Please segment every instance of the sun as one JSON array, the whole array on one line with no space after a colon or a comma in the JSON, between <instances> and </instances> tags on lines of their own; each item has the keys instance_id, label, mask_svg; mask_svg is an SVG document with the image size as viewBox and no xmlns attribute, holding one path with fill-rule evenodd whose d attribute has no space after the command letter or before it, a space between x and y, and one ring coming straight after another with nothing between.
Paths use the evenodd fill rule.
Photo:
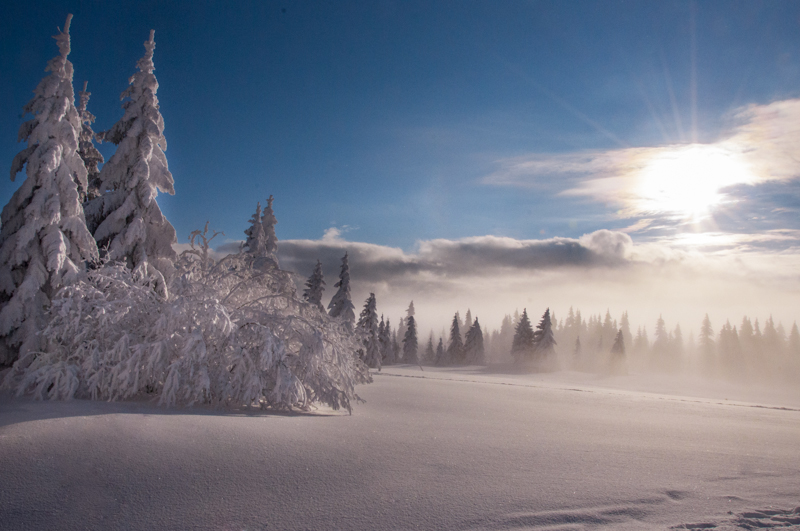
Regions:
<instances>
[{"instance_id":1,"label":"sun","mask_svg":"<svg viewBox=\"0 0 800 531\"><path fill-rule=\"evenodd\" d=\"M698 220L708 216L711 210L725 200L725 196L721 191L724 187L741 183L752 183L755 179L744 159L737 153L719 146L695 144L667 149L652 156L637 176L634 193L638 200L638 209L643 211L669 213L681 218Z\"/></svg>"}]
</instances>

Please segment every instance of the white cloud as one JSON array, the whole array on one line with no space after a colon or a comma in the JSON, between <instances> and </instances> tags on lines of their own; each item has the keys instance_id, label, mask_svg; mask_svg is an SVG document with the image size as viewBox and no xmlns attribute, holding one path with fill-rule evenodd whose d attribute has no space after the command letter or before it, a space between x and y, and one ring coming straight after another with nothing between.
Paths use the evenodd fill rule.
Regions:
<instances>
[{"instance_id":1,"label":"white cloud","mask_svg":"<svg viewBox=\"0 0 800 531\"><path fill-rule=\"evenodd\" d=\"M612 205L618 218L636 218L703 219L709 216L711 210L733 200L741 200L726 195L726 188L738 185L757 185L771 181L783 181L800 178L800 98L740 108L732 115L737 124L727 135L714 143L642 147L560 154L533 154L496 161L499 168L481 181L487 185L527 187L544 190L565 197L583 198ZM635 222L626 230L633 232L643 229L648 225Z\"/></svg>"},{"instance_id":2,"label":"white cloud","mask_svg":"<svg viewBox=\"0 0 800 531\"><path fill-rule=\"evenodd\" d=\"M800 248L776 251L764 243L776 238L799 238L793 231L779 231L773 234L734 235L723 233L674 236L661 242L635 243L627 233L603 230L575 238L524 240L486 235L456 240L437 239L419 242L412 251L369 243L346 241L340 235L313 240L288 240L279 242L279 258L283 268L296 272L299 289L320 258L327 283L326 299L333 295L343 253L349 254L354 302L358 309L371 291L377 295L379 310L395 321L413 299L424 330L440 330L458 309L462 314L469 308L488 327L497 327L503 315L525 307L535 314L549 306L562 315L571 305L582 309L585 314L603 312L608 308L616 315L627 309L635 323L652 325L661 313L670 323L679 322L688 329L697 326L705 313L739 320L743 314L768 316L771 312L786 323L798 318L795 300L800 293Z\"/></svg>"}]
</instances>

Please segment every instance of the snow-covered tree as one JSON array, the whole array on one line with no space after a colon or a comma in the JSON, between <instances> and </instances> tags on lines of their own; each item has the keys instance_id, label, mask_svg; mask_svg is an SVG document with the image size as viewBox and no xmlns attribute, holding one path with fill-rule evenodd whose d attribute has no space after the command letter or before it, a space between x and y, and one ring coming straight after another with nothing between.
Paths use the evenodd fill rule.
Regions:
<instances>
[{"instance_id":1,"label":"snow-covered tree","mask_svg":"<svg viewBox=\"0 0 800 531\"><path fill-rule=\"evenodd\" d=\"M137 63L137 71L129 80L130 85L122 94L124 115L111 129L99 135L104 141L109 141L117 146L115 153L103 166L99 175L103 195L87 204L86 208L95 219L102 219L93 235L102 249L107 249L107 257L112 260L120 260L146 277L152 277L158 289L173 276L176 256L172 246L177 240L175 229L164 216L156 201L158 192L174 194L174 179L168 168L166 156L167 143L163 134L164 124L156 96L158 85L154 72L153 55L155 47L154 33L151 29L149 40L144 43L145 54Z\"/></svg>"},{"instance_id":2,"label":"snow-covered tree","mask_svg":"<svg viewBox=\"0 0 800 531\"><path fill-rule=\"evenodd\" d=\"M27 147L16 155L11 166L11 181L25 167L27 176L2 211L0 234L0 365L10 365L18 356L41 350L41 336L37 334L46 324L45 314L55 293L63 286L72 282L85 267L85 261L97 261L98 253L94 240L87 229L79 195L79 187L87 188L87 172L78 152L81 119L74 101L72 64L67 58L70 52L69 28L72 15L68 15L63 31L55 36L60 53L48 63L46 71L50 72L38 85L31 100L24 106L24 112L34 115L19 128L19 141L27 141Z\"/></svg>"},{"instance_id":3,"label":"snow-covered tree","mask_svg":"<svg viewBox=\"0 0 800 531\"><path fill-rule=\"evenodd\" d=\"M77 108L81 122L81 131L79 137L79 145L78 152L84 163L87 173L87 189L83 190L84 194L84 202L94 199L100 195L100 188L99 171L98 164L104 163L104 158L95 146L94 141L96 137L91 125L95 121L96 117L86 109L91 95L87 90L88 82L84 82L83 90L79 92L79 104ZM89 226L90 232L97 228L95 226Z\"/></svg>"},{"instance_id":4,"label":"snow-covered tree","mask_svg":"<svg viewBox=\"0 0 800 531\"><path fill-rule=\"evenodd\" d=\"M306 288L303 294L304 300L317 307L322 312L326 311L321 301L325 287L325 283L323 275L321 262L318 260L314 270L306 283Z\"/></svg>"},{"instance_id":5,"label":"snow-covered tree","mask_svg":"<svg viewBox=\"0 0 800 531\"><path fill-rule=\"evenodd\" d=\"M268 256L276 260L277 264L277 237L275 231L275 226L277 223L277 218L276 218L272 207L274 199L272 195L270 195L267 201L267 205L263 212L261 220L265 239L264 244L265 250Z\"/></svg>"},{"instance_id":6,"label":"snow-covered tree","mask_svg":"<svg viewBox=\"0 0 800 531\"><path fill-rule=\"evenodd\" d=\"M76 282L59 291L52 301L52 319L42 335L47 341L31 363L17 363L3 380L6 387L41 398L69 399L74 397L113 400L152 396L165 405L201 403L308 409L316 402L350 410L355 394L354 385L372 380L366 367L353 353L359 342L336 321L297 297L289 274L281 270L255 268L256 258L246 252L223 257L206 276L193 281L184 275L173 281L168 299L156 294L143 278L120 263L111 262L81 274Z\"/></svg>"},{"instance_id":7,"label":"snow-covered tree","mask_svg":"<svg viewBox=\"0 0 800 531\"><path fill-rule=\"evenodd\" d=\"M406 321L407 328L403 342L403 363L416 364L419 362L418 357L418 344L416 322L412 313L410 313ZM410 307L411 311L413 311L413 301Z\"/></svg>"},{"instance_id":8,"label":"snow-covered tree","mask_svg":"<svg viewBox=\"0 0 800 531\"><path fill-rule=\"evenodd\" d=\"M464 347L466 364L485 364L485 359L484 340L482 331L477 316L467 332Z\"/></svg>"},{"instance_id":9,"label":"snow-covered tree","mask_svg":"<svg viewBox=\"0 0 800 531\"><path fill-rule=\"evenodd\" d=\"M447 356L450 363L458 364L464 362L464 352L462 338L459 326L459 316L457 311L451 325L449 343L447 350Z\"/></svg>"},{"instance_id":10,"label":"snow-covered tree","mask_svg":"<svg viewBox=\"0 0 800 531\"><path fill-rule=\"evenodd\" d=\"M370 293L361 312L356 328L363 346L359 351L361 357L369 367L380 369L382 360L378 334L378 320L376 304L376 299L374 293Z\"/></svg>"},{"instance_id":11,"label":"snow-covered tree","mask_svg":"<svg viewBox=\"0 0 800 531\"><path fill-rule=\"evenodd\" d=\"M338 282L333 286L339 289L334 295L328 305L329 316L339 318L348 326L352 326L355 320L354 306L351 299L349 265L347 252L342 259L342 264Z\"/></svg>"},{"instance_id":12,"label":"snow-covered tree","mask_svg":"<svg viewBox=\"0 0 800 531\"><path fill-rule=\"evenodd\" d=\"M244 232L247 237L244 244L244 250L249 253L258 257L262 257L266 255L266 239L261 221L261 217L262 209L259 201L255 212L249 221L250 225Z\"/></svg>"},{"instance_id":13,"label":"snow-covered tree","mask_svg":"<svg viewBox=\"0 0 800 531\"><path fill-rule=\"evenodd\" d=\"M511 349L511 354L515 362L519 362L532 359L534 347L534 332L529 319L525 308L517 323Z\"/></svg>"},{"instance_id":14,"label":"snow-covered tree","mask_svg":"<svg viewBox=\"0 0 800 531\"><path fill-rule=\"evenodd\" d=\"M210 254L210 245L212 240L219 235L224 235L224 232L212 230L213 234L209 236L209 222L207 221L202 232L198 229L190 233L189 241L190 249L184 250L181 254L177 264L182 273L187 274L192 278L205 276L210 270L214 264L214 260Z\"/></svg>"}]
</instances>

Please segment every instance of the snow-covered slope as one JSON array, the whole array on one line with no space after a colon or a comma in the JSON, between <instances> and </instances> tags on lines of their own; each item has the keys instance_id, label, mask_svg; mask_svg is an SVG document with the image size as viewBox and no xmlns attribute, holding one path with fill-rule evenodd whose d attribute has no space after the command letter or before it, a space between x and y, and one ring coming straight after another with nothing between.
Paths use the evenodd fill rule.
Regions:
<instances>
[{"instance_id":1,"label":"snow-covered slope","mask_svg":"<svg viewBox=\"0 0 800 531\"><path fill-rule=\"evenodd\" d=\"M358 388L366 403L356 405L352 416L321 409L316 414L288 415L202 409L166 410L141 403L43 402L0 396L0 528L5 529L578 529L604 527L616 529L735 528L800 524L800 424L800 410L795 395L770 394L764 403L752 402L758 391L735 396L737 386L718 386L696 394L665 379L647 383L633 376L602 379L579 374L515 375L471 369L436 369L401 366L382 370L372 385Z\"/></svg>"}]
</instances>

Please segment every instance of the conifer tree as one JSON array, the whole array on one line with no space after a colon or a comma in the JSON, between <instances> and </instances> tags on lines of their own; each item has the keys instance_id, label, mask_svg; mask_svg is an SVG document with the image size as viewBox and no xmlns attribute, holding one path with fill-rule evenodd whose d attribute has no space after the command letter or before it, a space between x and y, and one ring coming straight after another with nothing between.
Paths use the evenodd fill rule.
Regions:
<instances>
[{"instance_id":1,"label":"conifer tree","mask_svg":"<svg viewBox=\"0 0 800 531\"><path fill-rule=\"evenodd\" d=\"M31 100L24 106L24 112L34 115L19 128L19 141L27 141L27 147L18 153L13 160L10 173L11 181L25 167L27 176L2 211L0 234L0 365L11 365L18 356L40 350L42 339L38 334L45 324L45 313L56 291L75 280L87 261L97 261L98 252L94 241L86 226L78 188L87 189L87 172L78 152L81 120L75 105L72 83L73 67L67 58L70 52L69 29L72 15L68 15L64 29L55 37L60 54L49 61L46 71L50 72L38 85Z\"/></svg>"},{"instance_id":2,"label":"conifer tree","mask_svg":"<svg viewBox=\"0 0 800 531\"><path fill-rule=\"evenodd\" d=\"M407 319L406 323L407 327L404 339L403 340L403 359L404 363L412 364L416 364L419 362L418 357L418 344L416 324L413 314L410 314Z\"/></svg>"},{"instance_id":3,"label":"conifer tree","mask_svg":"<svg viewBox=\"0 0 800 531\"><path fill-rule=\"evenodd\" d=\"M328 307L330 316L340 318L347 326L352 327L355 320L354 306L351 299L350 288L350 279L348 259L348 255L346 252L342 260L342 264L338 282L333 286L338 288L338 290L329 303Z\"/></svg>"},{"instance_id":4,"label":"conifer tree","mask_svg":"<svg viewBox=\"0 0 800 531\"><path fill-rule=\"evenodd\" d=\"M268 199L266 208L263 210L263 214L261 218L261 222L265 239L264 244L264 249L267 256L273 259L277 263L277 237L275 231L275 226L277 223L277 218L276 218L272 207L274 199L271 194Z\"/></svg>"},{"instance_id":5,"label":"conifer tree","mask_svg":"<svg viewBox=\"0 0 800 531\"><path fill-rule=\"evenodd\" d=\"M699 345L703 359L702 362L704 371L709 372L714 369L715 361L715 345L713 337L714 335L710 320L708 314L706 314L701 326L699 338Z\"/></svg>"},{"instance_id":6,"label":"conifer tree","mask_svg":"<svg viewBox=\"0 0 800 531\"><path fill-rule=\"evenodd\" d=\"M431 331L426 349L423 360L427 363L434 363L436 355L436 352L434 348L434 339L433 332Z\"/></svg>"},{"instance_id":7,"label":"conifer tree","mask_svg":"<svg viewBox=\"0 0 800 531\"><path fill-rule=\"evenodd\" d=\"M624 335L621 328L615 337L614 343L611 349L612 358L624 358L625 354L625 350Z\"/></svg>"},{"instance_id":8,"label":"conifer tree","mask_svg":"<svg viewBox=\"0 0 800 531\"><path fill-rule=\"evenodd\" d=\"M451 324L449 344L447 350L447 355L450 363L456 363L454 364L462 363L464 359L464 353L463 344L459 327L459 316L457 311Z\"/></svg>"},{"instance_id":9,"label":"conifer tree","mask_svg":"<svg viewBox=\"0 0 800 531\"><path fill-rule=\"evenodd\" d=\"M789 334L788 341L788 350L790 358L793 362L795 366L800 365L800 331L798 331L798 327L796 322L794 322Z\"/></svg>"},{"instance_id":10,"label":"conifer tree","mask_svg":"<svg viewBox=\"0 0 800 531\"><path fill-rule=\"evenodd\" d=\"M515 362L518 362L531 359L533 354L534 344L534 333L525 307L522 314L518 320L512 345L511 354Z\"/></svg>"},{"instance_id":11,"label":"conifer tree","mask_svg":"<svg viewBox=\"0 0 800 531\"><path fill-rule=\"evenodd\" d=\"M247 237L244 246L247 252L256 256L265 256L266 252L266 247L265 243L266 239L261 221L261 216L262 208L258 201L256 211L249 221L250 225L244 232Z\"/></svg>"},{"instance_id":12,"label":"conifer tree","mask_svg":"<svg viewBox=\"0 0 800 531\"><path fill-rule=\"evenodd\" d=\"M90 124L94 123L96 117L86 109L91 95L87 90L88 82L84 82L83 90L79 92L79 104L77 108L81 122L81 131L79 137L79 147L78 152L82 160L87 171L87 189L83 190L84 194L84 202L94 199L100 195L100 185L98 164L104 163L104 158L94 144L95 134ZM90 233L97 227L89 226Z\"/></svg>"},{"instance_id":13,"label":"conifer tree","mask_svg":"<svg viewBox=\"0 0 800 531\"><path fill-rule=\"evenodd\" d=\"M576 339L574 348L573 353L573 365L576 367L580 365L582 361L582 349L579 335Z\"/></svg>"},{"instance_id":14,"label":"conifer tree","mask_svg":"<svg viewBox=\"0 0 800 531\"><path fill-rule=\"evenodd\" d=\"M138 72L131 76L129 86L122 94L124 115L111 129L98 136L118 146L115 153L103 166L100 172L101 190L108 192L86 205L101 220L94 234L99 246L107 250L108 258L126 262L127 266L155 280L157 289L166 295L165 279L169 279L174 272L174 262L177 257L172 247L177 241L175 230L163 214L156 201L158 192L174 194L174 179L168 168L166 156L167 143L163 134L164 124L156 96L158 85L154 72L153 56L155 47L154 33L151 29L149 40L144 43L146 53L137 63Z\"/></svg>"},{"instance_id":15,"label":"conifer tree","mask_svg":"<svg viewBox=\"0 0 800 531\"><path fill-rule=\"evenodd\" d=\"M440 336L436 350L435 359L435 366L443 366L448 364L447 356L446 351L443 344L443 340Z\"/></svg>"},{"instance_id":16,"label":"conifer tree","mask_svg":"<svg viewBox=\"0 0 800 531\"><path fill-rule=\"evenodd\" d=\"M325 288L325 283L323 275L321 262L318 260L314 270L306 283L306 288L303 294L304 300L316 306L321 312L325 312L325 309L321 302L323 293ZM381 320L381 325L384 323Z\"/></svg>"},{"instance_id":17,"label":"conifer tree","mask_svg":"<svg viewBox=\"0 0 800 531\"><path fill-rule=\"evenodd\" d=\"M633 338L630 327L628 312L624 311L621 318L620 323L620 327L623 333L623 339L626 345L633 345Z\"/></svg>"},{"instance_id":18,"label":"conifer tree","mask_svg":"<svg viewBox=\"0 0 800 531\"><path fill-rule=\"evenodd\" d=\"M387 318L382 333L380 333L379 338L381 348L383 364L387 365L396 363L392 341L392 331L389 317Z\"/></svg>"},{"instance_id":19,"label":"conifer tree","mask_svg":"<svg viewBox=\"0 0 800 531\"><path fill-rule=\"evenodd\" d=\"M361 313L356 327L360 335L363 346L362 357L363 361L371 368L381 368L382 357L380 351L378 332L378 319L376 305L376 299L374 293L370 293L368 298Z\"/></svg>"},{"instance_id":20,"label":"conifer tree","mask_svg":"<svg viewBox=\"0 0 800 531\"><path fill-rule=\"evenodd\" d=\"M483 334L477 316L472 325L467 332L464 346L466 363L469 364L485 364L485 354Z\"/></svg>"},{"instance_id":21,"label":"conifer tree","mask_svg":"<svg viewBox=\"0 0 800 531\"><path fill-rule=\"evenodd\" d=\"M534 334L534 356L539 360L545 359L555 354L554 348L556 344L552 328L549 309L548 308L540 321Z\"/></svg>"}]
</instances>

